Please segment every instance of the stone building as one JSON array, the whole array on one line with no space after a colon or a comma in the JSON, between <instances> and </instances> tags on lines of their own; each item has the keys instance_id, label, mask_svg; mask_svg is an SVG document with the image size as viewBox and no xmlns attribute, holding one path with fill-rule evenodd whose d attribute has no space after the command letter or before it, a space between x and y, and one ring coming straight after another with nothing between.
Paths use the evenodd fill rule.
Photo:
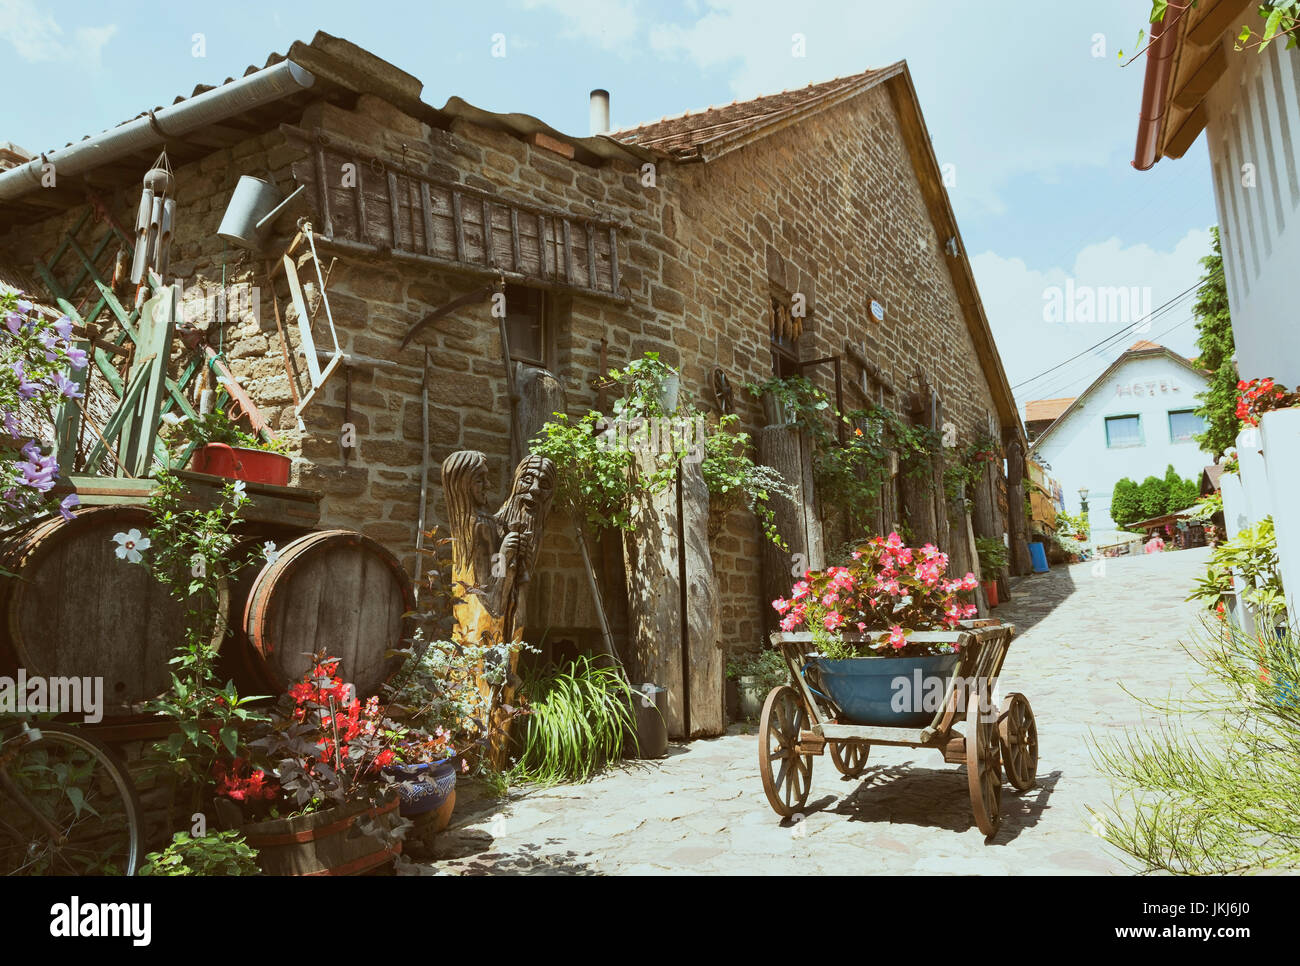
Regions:
<instances>
[{"instance_id":1,"label":"stone building","mask_svg":"<svg viewBox=\"0 0 1300 966\"><path fill-rule=\"evenodd\" d=\"M411 328L449 303L504 279L511 358L555 373L575 414L604 402L598 376L651 350L681 370L683 389L707 401L716 368L735 386L801 370L833 395L835 365L846 407L877 401L911 417L939 420L956 441L987 433L1023 452L1023 431L984 313L905 63L609 134L570 137L529 116L489 114L453 96L441 109L423 102L421 81L344 40L321 33L235 81L204 89L102 134L132 133L93 153L74 144L0 174L0 259L47 266L65 302L87 313L100 299L83 270L87 258L108 278L120 243L104 236L133 226L141 177L164 143L175 170L178 200L170 268L196 306L222 288L259 294L224 326L200 312L196 321L275 429L292 442L295 484L321 491L324 523L358 528L412 561L423 463L421 385L426 350L431 364L430 521L441 519L436 467L453 450L472 447L488 454L498 491L509 479L511 419L501 340L485 294L428 323L401 349ZM298 415L295 404L312 388L282 273L271 274L304 216L324 266L335 260L325 291L345 360ZM711 542L725 648L754 648L761 642L765 620L759 527L749 514L737 510ZM548 528L531 612L549 634L589 640L598 626L573 533L561 517ZM268 177L284 196L305 186L255 253L226 245L216 233L240 175ZM974 530L983 536L1016 536L1021 499L991 471ZM618 632L621 564L617 545L602 540L600 570ZM772 318L798 298L807 310L798 342L774 340ZM762 423L758 402L737 390L734 404L750 430ZM323 359L334 351L318 310L314 334ZM340 426L356 426L356 448L340 448ZM54 162L57 185L41 186L41 164ZM1019 492L1019 460L1011 458L1011 489ZM941 486L921 496L942 509ZM309 284L305 304L316 306L319 286Z\"/></svg>"}]
</instances>

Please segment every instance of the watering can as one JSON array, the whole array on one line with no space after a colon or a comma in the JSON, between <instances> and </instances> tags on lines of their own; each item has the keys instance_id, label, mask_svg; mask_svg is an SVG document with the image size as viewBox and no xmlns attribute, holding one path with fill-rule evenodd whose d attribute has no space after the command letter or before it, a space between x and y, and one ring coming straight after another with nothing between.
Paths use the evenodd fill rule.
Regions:
<instances>
[{"instance_id":1,"label":"watering can","mask_svg":"<svg viewBox=\"0 0 1300 966\"><path fill-rule=\"evenodd\" d=\"M239 180L227 206L217 233L219 237L239 247L254 250L261 248L261 240L273 222L306 187L302 185L286 198L282 198L278 189L271 182L249 175L242 175Z\"/></svg>"}]
</instances>

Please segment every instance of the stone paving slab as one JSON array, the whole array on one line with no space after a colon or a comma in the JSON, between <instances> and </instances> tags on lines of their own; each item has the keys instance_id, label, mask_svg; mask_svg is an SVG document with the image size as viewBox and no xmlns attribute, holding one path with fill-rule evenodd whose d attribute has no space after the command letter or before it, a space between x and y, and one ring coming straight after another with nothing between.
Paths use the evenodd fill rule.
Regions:
<instances>
[{"instance_id":1,"label":"stone paving slab","mask_svg":"<svg viewBox=\"0 0 1300 966\"><path fill-rule=\"evenodd\" d=\"M1184 693L1200 670L1180 646L1197 626L1199 608L1182 600L1209 559L1207 549L1088 562L1021 579L995 615L1018 625L999 690L1026 693L1037 717L1040 744L1039 785L1021 796L1004 787L1002 829L988 844L972 821L965 766L946 764L934 750L873 746L867 769L857 781L841 778L827 756L814 759L812 790L800 822L781 821L766 802L757 771L756 728L735 725L726 736L674 746L662 761L625 763L582 785L513 789L508 800L496 801L464 788L451 827L436 842L433 860L402 863L401 874L989 874L1123 874L1129 871L1115 851L1093 833L1088 808L1110 802L1110 786L1091 761L1086 735L1113 733L1153 717L1122 688L1146 699Z\"/></svg>"}]
</instances>

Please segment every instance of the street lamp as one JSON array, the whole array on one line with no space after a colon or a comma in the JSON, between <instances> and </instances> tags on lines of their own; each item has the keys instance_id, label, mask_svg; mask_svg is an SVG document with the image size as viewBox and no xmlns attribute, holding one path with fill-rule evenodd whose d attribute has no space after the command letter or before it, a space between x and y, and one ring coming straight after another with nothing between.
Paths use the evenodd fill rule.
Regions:
<instances>
[{"instance_id":1,"label":"street lamp","mask_svg":"<svg viewBox=\"0 0 1300 966\"><path fill-rule=\"evenodd\" d=\"M1087 487L1079 487L1078 493L1080 498L1081 508L1081 515L1083 519L1085 531L1085 539L1090 538L1090 524L1088 520L1088 506L1087 499L1089 491Z\"/></svg>"}]
</instances>

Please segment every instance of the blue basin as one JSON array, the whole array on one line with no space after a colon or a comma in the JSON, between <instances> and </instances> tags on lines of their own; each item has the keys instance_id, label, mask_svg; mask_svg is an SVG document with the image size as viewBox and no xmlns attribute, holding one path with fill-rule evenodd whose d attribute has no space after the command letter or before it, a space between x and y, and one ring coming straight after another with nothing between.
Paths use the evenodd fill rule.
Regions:
<instances>
[{"instance_id":1,"label":"blue basin","mask_svg":"<svg viewBox=\"0 0 1300 966\"><path fill-rule=\"evenodd\" d=\"M841 708L849 724L909 728L924 728L933 721L936 709L935 702L941 700L949 678L960 660L960 653L917 657L868 657L837 660L813 658L828 696Z\"/></svg>"}]
</instances>

